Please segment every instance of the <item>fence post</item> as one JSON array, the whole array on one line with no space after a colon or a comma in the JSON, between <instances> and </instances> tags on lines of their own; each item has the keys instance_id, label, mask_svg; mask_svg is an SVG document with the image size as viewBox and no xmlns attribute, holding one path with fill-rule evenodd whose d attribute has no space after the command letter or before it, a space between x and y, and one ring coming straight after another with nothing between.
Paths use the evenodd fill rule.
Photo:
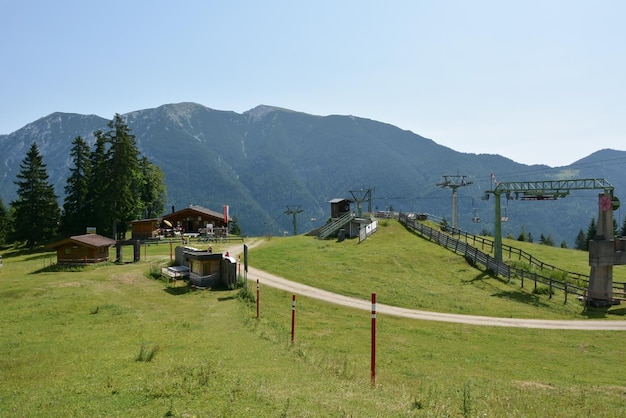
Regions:
<instances>
[{"instance_id":1,"label":"fence post","mask_svg":"<svg viewBox=\"0 0 626 418\"><path fill-rule=\"evenodd\" d=\"M565 295L564 304L567 304L568 292L568 284L566 283L565 282L564 287Z\"/></svg>"},{"instance_id":2,"label":"fence post","mask_svg":"<svg viewBox=\"0 0 626 418\"><path fill-rule=\"evenodd\" d=\"M296 303L296 296L294 293L292 296L292 309L291 330L291 343L293 344L295 340L295 323Z\"/></svg>"},{"instance_id":3,"label":"fence post","mask_svg":"<svg viewBox=\"0 0 626 418\"><path fill-rule=\"evenodd\" d=\"M553 298L552 297L553 280L551 279L550 278L549 287L549 299Z\"/></svg>"},{"instance_id":4,"label":"fence post","mask_svg":"<svg viewBox=\"0 0 626 418\"><path fill-rule=\"evenodd\" d=\"M371 298L371 383L374 387L376 383L376 293L372 293Z\"/></svg>"}]
</instances>

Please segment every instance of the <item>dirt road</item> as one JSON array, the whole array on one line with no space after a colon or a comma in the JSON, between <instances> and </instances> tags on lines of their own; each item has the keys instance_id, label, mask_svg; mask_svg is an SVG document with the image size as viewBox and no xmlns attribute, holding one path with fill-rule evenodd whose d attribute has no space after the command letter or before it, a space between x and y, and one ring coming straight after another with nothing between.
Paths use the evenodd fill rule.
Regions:
<instances>
[{"instance_id":1,"label":"dirt road","mask_svg":"<svg viewBox=\"0 0 626 418\"><path fill-rule=\"evenodd\" d=\"M491 317L442 313L403 308L377 303L377 313L422 320L469 324L474 325L525 328L572 330L593 330L626 331L626 320L547 320ZM370 311L371 307L371 301L359 299L341 295L288 280L249 266L247 279L255 283L258 278L260 286L269 286L299 295L305 296L340 305ZM228 249L232 255L242 253L242 245Z\"/></svg>"}]
</instances>

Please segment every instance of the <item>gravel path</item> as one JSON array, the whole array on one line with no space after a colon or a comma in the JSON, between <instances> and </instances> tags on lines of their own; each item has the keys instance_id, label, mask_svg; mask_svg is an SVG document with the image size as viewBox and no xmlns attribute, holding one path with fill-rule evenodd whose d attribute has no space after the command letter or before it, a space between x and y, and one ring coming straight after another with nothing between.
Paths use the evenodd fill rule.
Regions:
<instances>
[{"instance_id":1,"label":"gravel path","mask_svg":"<svg viewBox=\"0 0 626 418\"><path fill-rule=\"evenodd\" d=\"M510 318L502 318L433 312L403 308L377 303L377 313L422 320L489 326L547 329L572 330L591 330L626 331L626 320L549 320ZM371 311L371 301L341 295L288 280L249 266L247 276L248 280L255 283L258 278L261 286L268 286L292 293L317 299L327 302L368 311ZM240 246L229 249L232 254L243 253ZM255 243L247 246L251 248Z\"/></svg>"}]
</instances>

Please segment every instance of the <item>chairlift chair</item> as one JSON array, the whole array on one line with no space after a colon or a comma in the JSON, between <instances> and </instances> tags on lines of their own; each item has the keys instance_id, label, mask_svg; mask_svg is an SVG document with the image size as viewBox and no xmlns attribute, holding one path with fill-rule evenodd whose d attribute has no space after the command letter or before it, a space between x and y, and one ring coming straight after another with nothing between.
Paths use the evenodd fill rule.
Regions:
<instances>
[{"instance_id":1,"label":"chairlift chair","mask_svg":"<svg viewBox=\"0 0 626 418\"><path fill-rule=\"evenodd\" d=\"M508 212L506 207L505 206L503 216L501 216L501 222L508 222L509 220Z\"/></svg>"},{"instance_id":2,"label":"chairlift chair","mask_svg":"<svg viewBox=\"0 0 626 418\"><path fill-rule=\"evenodd\" d=\"M476 223L480 223L481 222L481 218L478 216L476 208L473 208L473 213L472 222ZM473 200L472 198L472 202L473 204Z\"/></svg>"}]
</instances>

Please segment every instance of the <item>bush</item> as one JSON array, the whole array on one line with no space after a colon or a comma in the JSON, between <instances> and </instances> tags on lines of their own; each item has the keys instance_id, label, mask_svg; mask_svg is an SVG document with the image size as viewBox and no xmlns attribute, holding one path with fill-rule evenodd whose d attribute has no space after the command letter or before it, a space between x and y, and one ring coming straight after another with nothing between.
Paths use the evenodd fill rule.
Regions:
<instances>
[{"instance_id":1,"label":"bush","mask_svg":"<svg viewBox=\"0 0 626 418\"><path fill-rule=\"evenodd\" d=\"M533 292L531 293L538 295L555 295L554 288L551 289L549 286L537 286L537 288L533 290Z\"/></svg>"}]
</instances>

